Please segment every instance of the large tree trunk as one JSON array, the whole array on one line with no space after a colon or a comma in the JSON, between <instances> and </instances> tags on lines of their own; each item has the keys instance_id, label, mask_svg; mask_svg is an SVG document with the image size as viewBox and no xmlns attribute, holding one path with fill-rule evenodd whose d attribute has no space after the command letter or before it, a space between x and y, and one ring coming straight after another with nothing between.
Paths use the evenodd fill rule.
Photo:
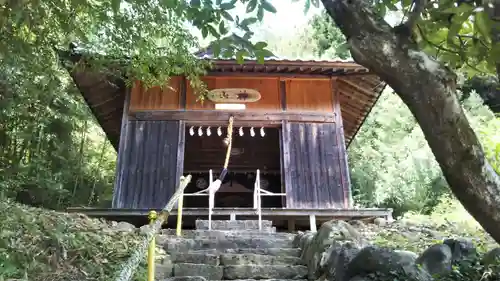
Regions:
<instances>
[{"instance_id":1,"label":"large tree trunk","mask_svg":"<svg viewBox=\"0 0 500 281\"><path fill-rule=\"evenodd\" d=\"M386 81L395 91L409 108L419 124L429 145L433 152L453 193L469 212L497 242L500 242L500 177L486 160L483 150L460 105L456 96L456 75L442 64L429 57L415 46L407 36L388 25L385 21L375 14L366 0L322 0L327 11L345 35L350 46L351 53L356 62L366 67Z\"/></svg>"}]
</instances>

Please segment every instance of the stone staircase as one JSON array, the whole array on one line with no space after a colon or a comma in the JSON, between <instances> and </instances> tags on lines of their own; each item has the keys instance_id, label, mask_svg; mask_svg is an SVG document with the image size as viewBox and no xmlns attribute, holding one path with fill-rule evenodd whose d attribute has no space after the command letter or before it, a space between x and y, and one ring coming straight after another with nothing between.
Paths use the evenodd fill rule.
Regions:
<instances>
[{"instance_id":1,"label":"stone staircase","mask_svg":"<svg viewBox=\"0 0 500 281\"><path fill-rule=\"evenodd\" d=\"M292 242L295 234L285 233L277 233L273 227L271 221L262 221L263 231L258 231L258 221L249 220L243 221L212 221L212 230L208 230L208 221L198 220L196 224L196 230L184 230L182 238L174 236L176 230L165 230L157 237L157 244L165 250L168 255L156 267L156 280L183 281L226 280L268 280L277 281L294 280L305 281L308 271L300 259L300 249L293 247Z\"/></svg>"}]
</instances>

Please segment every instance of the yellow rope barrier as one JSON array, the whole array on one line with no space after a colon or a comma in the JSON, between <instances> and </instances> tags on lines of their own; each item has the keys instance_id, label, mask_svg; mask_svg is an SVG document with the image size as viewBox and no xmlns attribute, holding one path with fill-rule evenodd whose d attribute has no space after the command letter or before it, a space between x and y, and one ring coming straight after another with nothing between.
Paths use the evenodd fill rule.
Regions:
<instances>
[{"instance_id":1,"label":"yellow rope barrier","mask_svg":"<svg viewBox=\"0 0 500 281\"><path fill-rule=\"evenodd\" d=\"M178 202L177 215L176 235L176 236L180 237L182 234L182 219L183 201L183 193L179 198Z\"/></svg>"},{"instance_id":2,"label":"yellow rope barrier","mask_svg":"<svg viewBox=\"0 0 500 281\"><path fill-rule=\"evenodd\" d=\"M155 277L155 251L156 245L155 240L156 240L154 235L149 244L148 253L148 281L154 281ZM157 218L157 214L155 210L150 211L150 212L148 217L150 221L150 225L152 226L155 222Z\"/></svg>"}]
</instances>

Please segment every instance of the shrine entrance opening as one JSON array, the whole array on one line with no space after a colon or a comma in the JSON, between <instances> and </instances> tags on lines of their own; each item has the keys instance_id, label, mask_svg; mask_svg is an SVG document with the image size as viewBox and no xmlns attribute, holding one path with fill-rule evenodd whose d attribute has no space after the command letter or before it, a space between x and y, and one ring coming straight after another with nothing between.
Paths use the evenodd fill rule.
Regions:
<instances>
[{"instance_id":1,"label":"shrine entrance opening","mask_svg":"<svg viewBox=\"0 0 500 281\"><path fill-rule=\"evenodd\" d=\"M243 127L235 126L233 130L233 144L228 169L228 173L221 187L215 195L215 208L253 208L253 193L257 169L260 169L261 188L274 193L283 193L282 186L281 167L280 128ZM185 193L192 193L208 188L210 178L209 171L212 170L214 181L221 171L227 148L223 141L227 133L227 127L211 127L187 126L185 138L184 174L192 174L193 179L186 189ZM203 207L208 207L207 196L185 197L184 206L188 208ZM262 207L269 208L279 208L284 206L282 196L263 196L262 201Z\"/></svg>"}]
</instances>

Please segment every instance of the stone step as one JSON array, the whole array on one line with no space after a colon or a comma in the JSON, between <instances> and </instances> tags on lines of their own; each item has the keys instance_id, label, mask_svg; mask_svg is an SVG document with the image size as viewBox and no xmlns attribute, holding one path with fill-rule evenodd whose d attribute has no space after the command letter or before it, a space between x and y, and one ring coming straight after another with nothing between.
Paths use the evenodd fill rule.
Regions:
<instances>
[{"instance_id":1,"label":"stone step","mask_svg":"<svg viewBox=\"0 0 500 281\"><path fill-rule=\"evenodd\" d=\"M155 281L207 281L207 279L201 276L176 276L178 277L173 277L158 279Z\"/></svg>"},{"instance_id":2,"label":"stone step","mask_svg":"<svg viewBox=\"0 0 500 281\"><path fill-rule=\"evenodd\" d=\"M162 279L156 281L208 281L207 279L201 276L178 276L176 277L171 277ZM263 279L266 281L290 281L294 279L292 279ZM259 279L257 279L236 279L232 281L255 281ZM296 279L293 281L309 281L306 279ZM221 280L213 280L216 281L223 281Z\"/></svg>"},{"instance_id":3,"label":"stone step","mask_svg":"<svg viewBox=\"0 0 500 281\"><path fill-rule=\"evenodd\" d=\"M234 265L302 265L302 261L299 257L289 256L284 256L278 255L278 256L255 254L220 254L220 264L225 266Z\"/></svg>"},{"instance_id":4,"label":"stone step","mask_svg":"<svg viewBox=\"0 0 500 281\"><path fill-rule=\"evenodd\" d=\"M301 249L297 248L239 248L235 249L217 249L219 250L214 249L200 250L192 251L189 253L212 254L216 255L225 254L257 254L264 255L281 256L285 256L300 257L301 253Z\"/></svg>"},{"instance_id":5,"label":"stone step","mask_svg":"<svg viewBox=\"0 0 500 281\"><path fill-rule=\"evenodd\" d=\"M215 265L219 265L220 263L220 255L218 254L207 253L201 252L181 252L179 253L171 253L170 255L173 263L191 263L200 264Z\"/></svg>"},{"instance_id":6,"label":"stone step","mask_svg":"<svg viewBox=\"0 0 500 281\"><path fill-rule=\"evenodd\" d=\"M306 279L235 279L232 281L254 281L258 280L267 281L292 281L290 280L297 281L309 281ZM200 281L198 280L191 280L194 281ZM186 280L187 281L192 281L190 280ZM184 280L180 280L180 281L184 281Z\"/></svg>"},{"instance_id":7,"label":"stone step","mask_svg":"<svg viewBox=\"0 0 500 281\"><path fill-rule=\"evenodd\" d=\"M256 279L260 280L265 279L305 279L308 273L307 266L297 265L294 266L290 265L268 265L264 266L260 265L235 265L231 266L223 266L223 275L224 279L234 280L237 279Z\"/></svg>"},{"instance_id":8,"label":"stone step","mask_svg":"<svg viewBox=\"0 0 500 281\"><path fill-rule=\"evenodd\" d=\"M212 220L212 230L259 230L259 225L258 220ZM262 220L262 231L271 232L275 232L276 230L272 225L272 221ZM208 220L196 220L195 224L197 230L208 230L209 222Z\"/></svg>"},{"instance_id":9,"label":"stone step","mask_svg":"<svg viewBox=\"0 0 500 281\"><path fill-rule=\"evenodd\" d=\"M287 265L268 265L264 266L260 265L244 265L222 266L199 264L183 263L174 264L173 271L173 276L176 277L201 276L208 280L224 280L247 279L253 279L257 280L268 279L291 279L295 280L300 279L305 279L308 272L306 266L299 265L295 266Z\"/></svg>"},{"instance_id":10,"label":"stone step","mask_svg":"<svg viewBox=\"0 0 500 281\"><path fill-rule=\"evenodd\" d=\"M196 252L186 252L184 253L172 253L170 256L172 263L190 263L195 264L218 265L294 265L302 265L303 263L299 257L278 255L278 256L246 253L244 254L211 254L203 252L202 253Z\"/></svg>"},{"instance_id":11,"label":"stone step","mask_svg":"<svg viewBox=\"0 0 500 281\"><path fill-rule=\"evenodd\" d=\"M183 263L178 263L173 266L173 277L201 276L208 280L219 280L223 279L224 269L222 266L212 265L201 264Z\"/></svg>"},{"instance_id":12,"label":"stone step","mask_svg":"<svg viewBox=\"0 0 500 281\"><path fill-rule=\"evenodd\" d=\"M297 234L282 232L263 232L256 230L199 230L183 230L181 234L182 239L183 238L197 239L204 238L208 238L212 239L215 238L222 239L234 237L249 237L253 238L266 237L272 237L288 239L293 240ZM174 229L163 229L161 232L162 235L175 236L177 231Z\"/></svg>"},{"instance_id":13,"label":"stone step","mask_svg":"<svg viewBox=\"0 0 500 281\"><path fill-rule=\"evenodd\" d=\"M240 238L240 237L221 239L189 239L176 237L172 238L158 237L157 242L158 245L162 245L168 253L179 252L214 249L218 250L223 249L250 248L293 248L293 241L287 239L273 238Z\"/></svg>"}]
</instances>

